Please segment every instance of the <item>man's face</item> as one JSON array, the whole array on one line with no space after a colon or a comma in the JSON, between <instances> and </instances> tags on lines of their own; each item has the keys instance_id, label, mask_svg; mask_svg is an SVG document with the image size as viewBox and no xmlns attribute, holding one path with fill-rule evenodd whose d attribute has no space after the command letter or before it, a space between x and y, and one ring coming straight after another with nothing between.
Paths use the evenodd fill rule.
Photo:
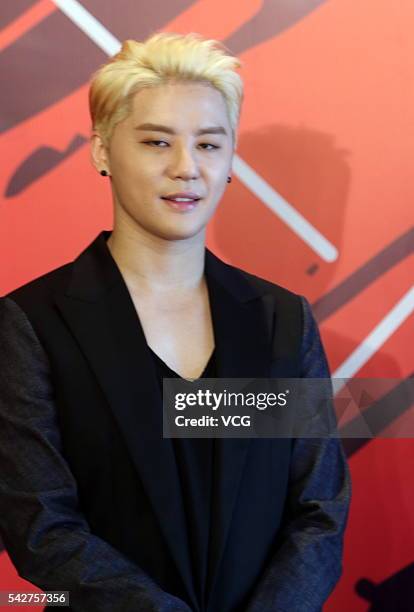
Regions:
<instances>
[{"instance_id":1,"label":"man's face","mask_svg":"<svg viewBox=\"0 0 414 612\"><path fill-rule=\"evenodd\" d=\"M130 115L114 128L107 155L108 169L112 177L112 185L116 210L116 217L129 226L136 225L154 235L169 240L179 240L192 237L204 229L222 196L231 167L233 148L231 129L224 100L220 92L212 87L199 83L173 83L141 90L135 95ZM201 197L198 201L187 203L174 203L164 197L183 192L191 192ZM216 133L199 134L199 130L213 128ZM169 130L164 132L162 125Z\"/></svg>"}]
</instances>

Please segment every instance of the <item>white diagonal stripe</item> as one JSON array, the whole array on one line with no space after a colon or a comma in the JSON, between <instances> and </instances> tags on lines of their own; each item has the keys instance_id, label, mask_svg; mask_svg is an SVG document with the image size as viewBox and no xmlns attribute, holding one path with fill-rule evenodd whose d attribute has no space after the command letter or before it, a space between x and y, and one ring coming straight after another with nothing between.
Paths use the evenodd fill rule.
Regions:
<instances>
[{"instance_id":1,"label":"white diagonal stripe","mask_svg":"<svg viewBox=\"0 0 414 612\"><path fill-rule=\"evenodd\" d=\"M83 7L81 3L76 0L53 0L57 7L88 36L92 41L106 53L111 56L118 52L121 47L120 41L88 11Z\"/></svg>"},{"instance_id":2,"label":"white diagonal stripe","mask_svg":"<svg viewBox=\"0 0 414 612\"><path fill-rule=\"evenodd\" d=\"M290 204L280 195L257 173L245 162L235 154L233 164L233 168L241 181L277 215L313 250L323 259L328 262L336 260L338 256L338 252L335 246L331 243L314 227Z\"/></svg>"},{"instance_id":3,"label":"white diagonal stripe","mask_svg":"<svg viewBox=\"0 0 414 612\"><path fill-rule=\"evenodd\" d=\"M246 163L235 154L233 162L234 171L242 182L277 215L314 251L323 259L328 262L336 260L338 256L338 252L335 246L331 243L314 227L290 204L285 200L258 174ZM99 47L110 56L118 52L122 43L115 37L88 11L76 0L53 0L63 13L70 19Z\"/></svg>"},{"instance_id":4,"label":"white diagonal stripe","mask_svg":"<svg viewBox=\"0 0 414 612\"><path fill-rule=\"evenodd\" d=\"M353 377L357 371L361 369L364 365L381 347L404 322L414 311L414 285L408 291L362 342L337 369L332 375L332 378L344 379Z\"/></svg>"}]
</instances>

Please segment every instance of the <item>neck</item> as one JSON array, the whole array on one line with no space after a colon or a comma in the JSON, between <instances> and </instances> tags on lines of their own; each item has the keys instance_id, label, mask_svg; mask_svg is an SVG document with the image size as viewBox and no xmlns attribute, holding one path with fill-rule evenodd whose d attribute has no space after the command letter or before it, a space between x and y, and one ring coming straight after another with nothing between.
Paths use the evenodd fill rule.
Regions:
<instances>
[{"instance_id":1,"label":"neck","mask_svg":"<svg viewBox=\"0 0 414 612\"><path fill-rule=\"evenodd\" d=\"M114 230L106 243L124 278L128 281L128 285L141 291L163 293L179 291L190 291L199 289L203 285L205 249L205 230L190 238L179 240L167 240L149 233L134 224L134 227L121 227L115 223Z\"/></svg>"}]
</instances>

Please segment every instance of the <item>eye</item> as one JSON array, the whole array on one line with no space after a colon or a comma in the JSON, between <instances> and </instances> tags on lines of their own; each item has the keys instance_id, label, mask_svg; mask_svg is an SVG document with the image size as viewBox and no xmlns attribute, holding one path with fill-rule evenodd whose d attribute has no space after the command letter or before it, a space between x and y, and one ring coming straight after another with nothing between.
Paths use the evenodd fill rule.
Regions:
<instances>
[{"instance_id":1,"label":"eye","mask_svg":"<svg viewBox=\"0 0 414 612\"><path fill-rule=\"evenodd\" d=\"M152 145L152 144L156 145L158 143L163 143L167 145L169 144L164 141L158 140L154 140L150 141L144 141L144 144ZM157 147L160 148L166 148L164 147Z\"/></svg>"},{"instance_id":2,"label":"eye","mask_svg":"<svg viewBox=\"0 0 414 612\"><path fill-rule=\"evenodd\" d=\"M212 147L212 149L207 149L205 150L210 150L219 149L220 147L216 145L214 145L210 143L201 143L200 147L201 146Z\"/></svg>"}]
</instances>

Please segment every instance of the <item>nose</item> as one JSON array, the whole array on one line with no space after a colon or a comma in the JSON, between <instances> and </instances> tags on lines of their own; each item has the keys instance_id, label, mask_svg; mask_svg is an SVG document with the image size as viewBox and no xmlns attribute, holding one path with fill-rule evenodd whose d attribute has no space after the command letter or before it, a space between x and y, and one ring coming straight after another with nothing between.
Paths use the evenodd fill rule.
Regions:
<instances>
[{"instance_id":1,"label":"nose","mask_svg":"<svg viewBox=\"0 0 414 612\"><path fill-rule=\"evenodd\" d=\"M174 152L170 167L170 173L173 178L179 178L185 181L195 179L199 177L199 169L195 154L187 146L181 146Z\"/></svg>"}]
</instances>

